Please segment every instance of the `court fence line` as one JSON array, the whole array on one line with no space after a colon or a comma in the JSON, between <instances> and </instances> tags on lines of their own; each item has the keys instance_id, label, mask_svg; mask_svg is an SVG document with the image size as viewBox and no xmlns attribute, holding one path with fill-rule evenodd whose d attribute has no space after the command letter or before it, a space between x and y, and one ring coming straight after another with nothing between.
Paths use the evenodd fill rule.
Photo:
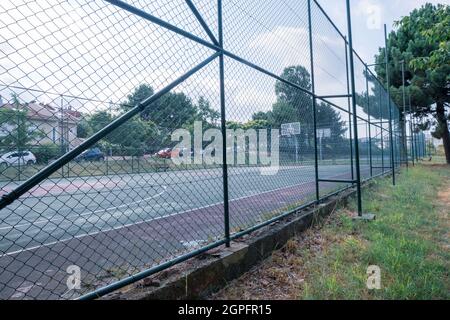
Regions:
<instances>
[{"instance_id":1,"label":"court fence line","mask_svg":"<svg viewBox=\"0 0 450 320\"><path fill-rule=\"evenodd\" d=\"M7 3L0 14L0 48L5 76L0 78L0 150L7 155L0 158L2 194L0 201L0 297L6 299L92 299L100 297L219 246L230 246L232 241L346 189L357 187L358 215L363 216L362 182L390 173L395 185L395 174L403 164L415 163L432 154L432 146L422 134L404 95L402 107L396 104L386 87L353 48L349 2L347 0L348 36L344 35L316 0L268 2L259 8L252 7L251 1L218 0L213 6L210 1L185 0L185 8L168 3L142 5L139 1L108 0L67 5L58 0L54 12L43 4L32 6ZM195 133L198 123L208 130L218 130L223 143L212 152L220 154L221 163L188 163L178 166L172 164L174 152L195 157L198 150L206 154L204 140L192 148L177 149L169 140L180 127L187 134ZM253 159L251 136L243 137L244 160L256 159L255 165L235 163L235 141L228 145L230 129L250 133L263 131L270 144L279 139L279 167L274 175L260 174L267 166L258 154ZM261 96L275 83L276 102L267 109L268 96ZM289 61L281 76L278 67L280 61ZM273 156L274 151L270 145L266 154ZM135 85L144 81L152 85ZM9 91L12 99L4 100ZM137 88L130 94L129 86ZM333 60L336 67L326 64Z\"/></svg>"}]
</instances>

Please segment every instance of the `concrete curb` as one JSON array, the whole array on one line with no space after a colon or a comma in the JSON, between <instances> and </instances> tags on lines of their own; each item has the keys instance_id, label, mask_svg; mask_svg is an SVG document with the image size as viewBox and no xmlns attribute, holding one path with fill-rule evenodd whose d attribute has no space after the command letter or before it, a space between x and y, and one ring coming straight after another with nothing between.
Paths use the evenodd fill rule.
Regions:
<instances>
[{"instance_id":1,"label":"concrete curb","mask_svg":"<svg viewBox=\"0 0 450 320\"><path fill-rule=\"evenodd\" d=\"M355 190L350 189L330 198L324 203L304 209L295 213L290 216L265 227L232 243L230 249L223 246L211 250L194 258L179 264L106 296L100 299L115 300L160 300L201 299L223 288L229 282L237 278L248 271L258 263L268 257L275 250L279 249L285 245L287 241L307 229L315 222L332 213L338 205L346 205L349 198L354 194Z\"/></svg>"}]
</instances>

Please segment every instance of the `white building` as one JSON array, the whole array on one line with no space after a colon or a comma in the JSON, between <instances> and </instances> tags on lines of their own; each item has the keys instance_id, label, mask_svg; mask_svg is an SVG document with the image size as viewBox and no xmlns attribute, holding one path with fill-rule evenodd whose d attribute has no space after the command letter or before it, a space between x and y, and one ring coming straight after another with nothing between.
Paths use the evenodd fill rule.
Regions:
<instances>
[{"instance_id":1,"label":"white building","mask_svg":"<svg viewBox=\"0 0 450 320\"><path fill-rule=\"evenodd\" d=\"M71 149L80 144L80 140L77 136L77 125L81 118L81 113L74 111L69 107L65 108L57 108L47 104L40 103L33 101L32 102L18 105L9 103L3 103L0 96L0 111L4 108L15 110L19 109L27 111L28 129L29 132L37 132L34 139L33 144L38 145L46 143L53 143L66 146ZM4 137L10 134L15 128L14 119L4 119L0 125L0 137Z\"/></svg>"}]
</instances>

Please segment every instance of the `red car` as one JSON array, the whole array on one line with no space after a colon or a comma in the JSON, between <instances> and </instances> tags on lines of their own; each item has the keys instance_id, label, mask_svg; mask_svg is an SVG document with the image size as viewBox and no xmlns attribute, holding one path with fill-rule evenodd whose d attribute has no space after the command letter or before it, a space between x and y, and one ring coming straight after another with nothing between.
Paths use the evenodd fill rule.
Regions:
<instances>
[{"instance_id":1,"label":"red car","mask_svg":"<svg viewBox=\"0 0 450 320\"><path fill-rule=\"evenodd\" d=\"M157 157L165 159L175 158L183 155L186 149L182 149L174 148L175 149L170 148L166 148L159 151L155 154L156 156Z\"/></svg>"},{"instance_id":2,"label":"red car","mask_svg":"<svg viewBox=\"0 0 450 320\"><path fill-rule=\"evenodd\" d=\"M166 159L170 159L172 155L172 149L170 148L166 148L157 152L155 155L160 158Z\"/></svg>"}]
</instances>

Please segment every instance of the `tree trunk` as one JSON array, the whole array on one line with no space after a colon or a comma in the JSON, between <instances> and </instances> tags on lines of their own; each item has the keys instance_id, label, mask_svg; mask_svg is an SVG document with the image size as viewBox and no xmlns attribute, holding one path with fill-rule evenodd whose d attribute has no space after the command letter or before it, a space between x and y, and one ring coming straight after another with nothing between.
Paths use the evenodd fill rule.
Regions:
<instances>
[{"instance_id":1,"label":"tree trunk","mask_svg":"<svg viewBox=\"0 0 450 320\"><path fill-rule=\"evenodd\" d=\"M445 115L445 109L444 104L440 102L441 103L437 103L437 110L436 108L437 116L437 120L443 132L442 131L442 136L445 153L446 159L447 164L450 164L450 136L449 129L446 116Z\"/></svg>"}]
</instances>

